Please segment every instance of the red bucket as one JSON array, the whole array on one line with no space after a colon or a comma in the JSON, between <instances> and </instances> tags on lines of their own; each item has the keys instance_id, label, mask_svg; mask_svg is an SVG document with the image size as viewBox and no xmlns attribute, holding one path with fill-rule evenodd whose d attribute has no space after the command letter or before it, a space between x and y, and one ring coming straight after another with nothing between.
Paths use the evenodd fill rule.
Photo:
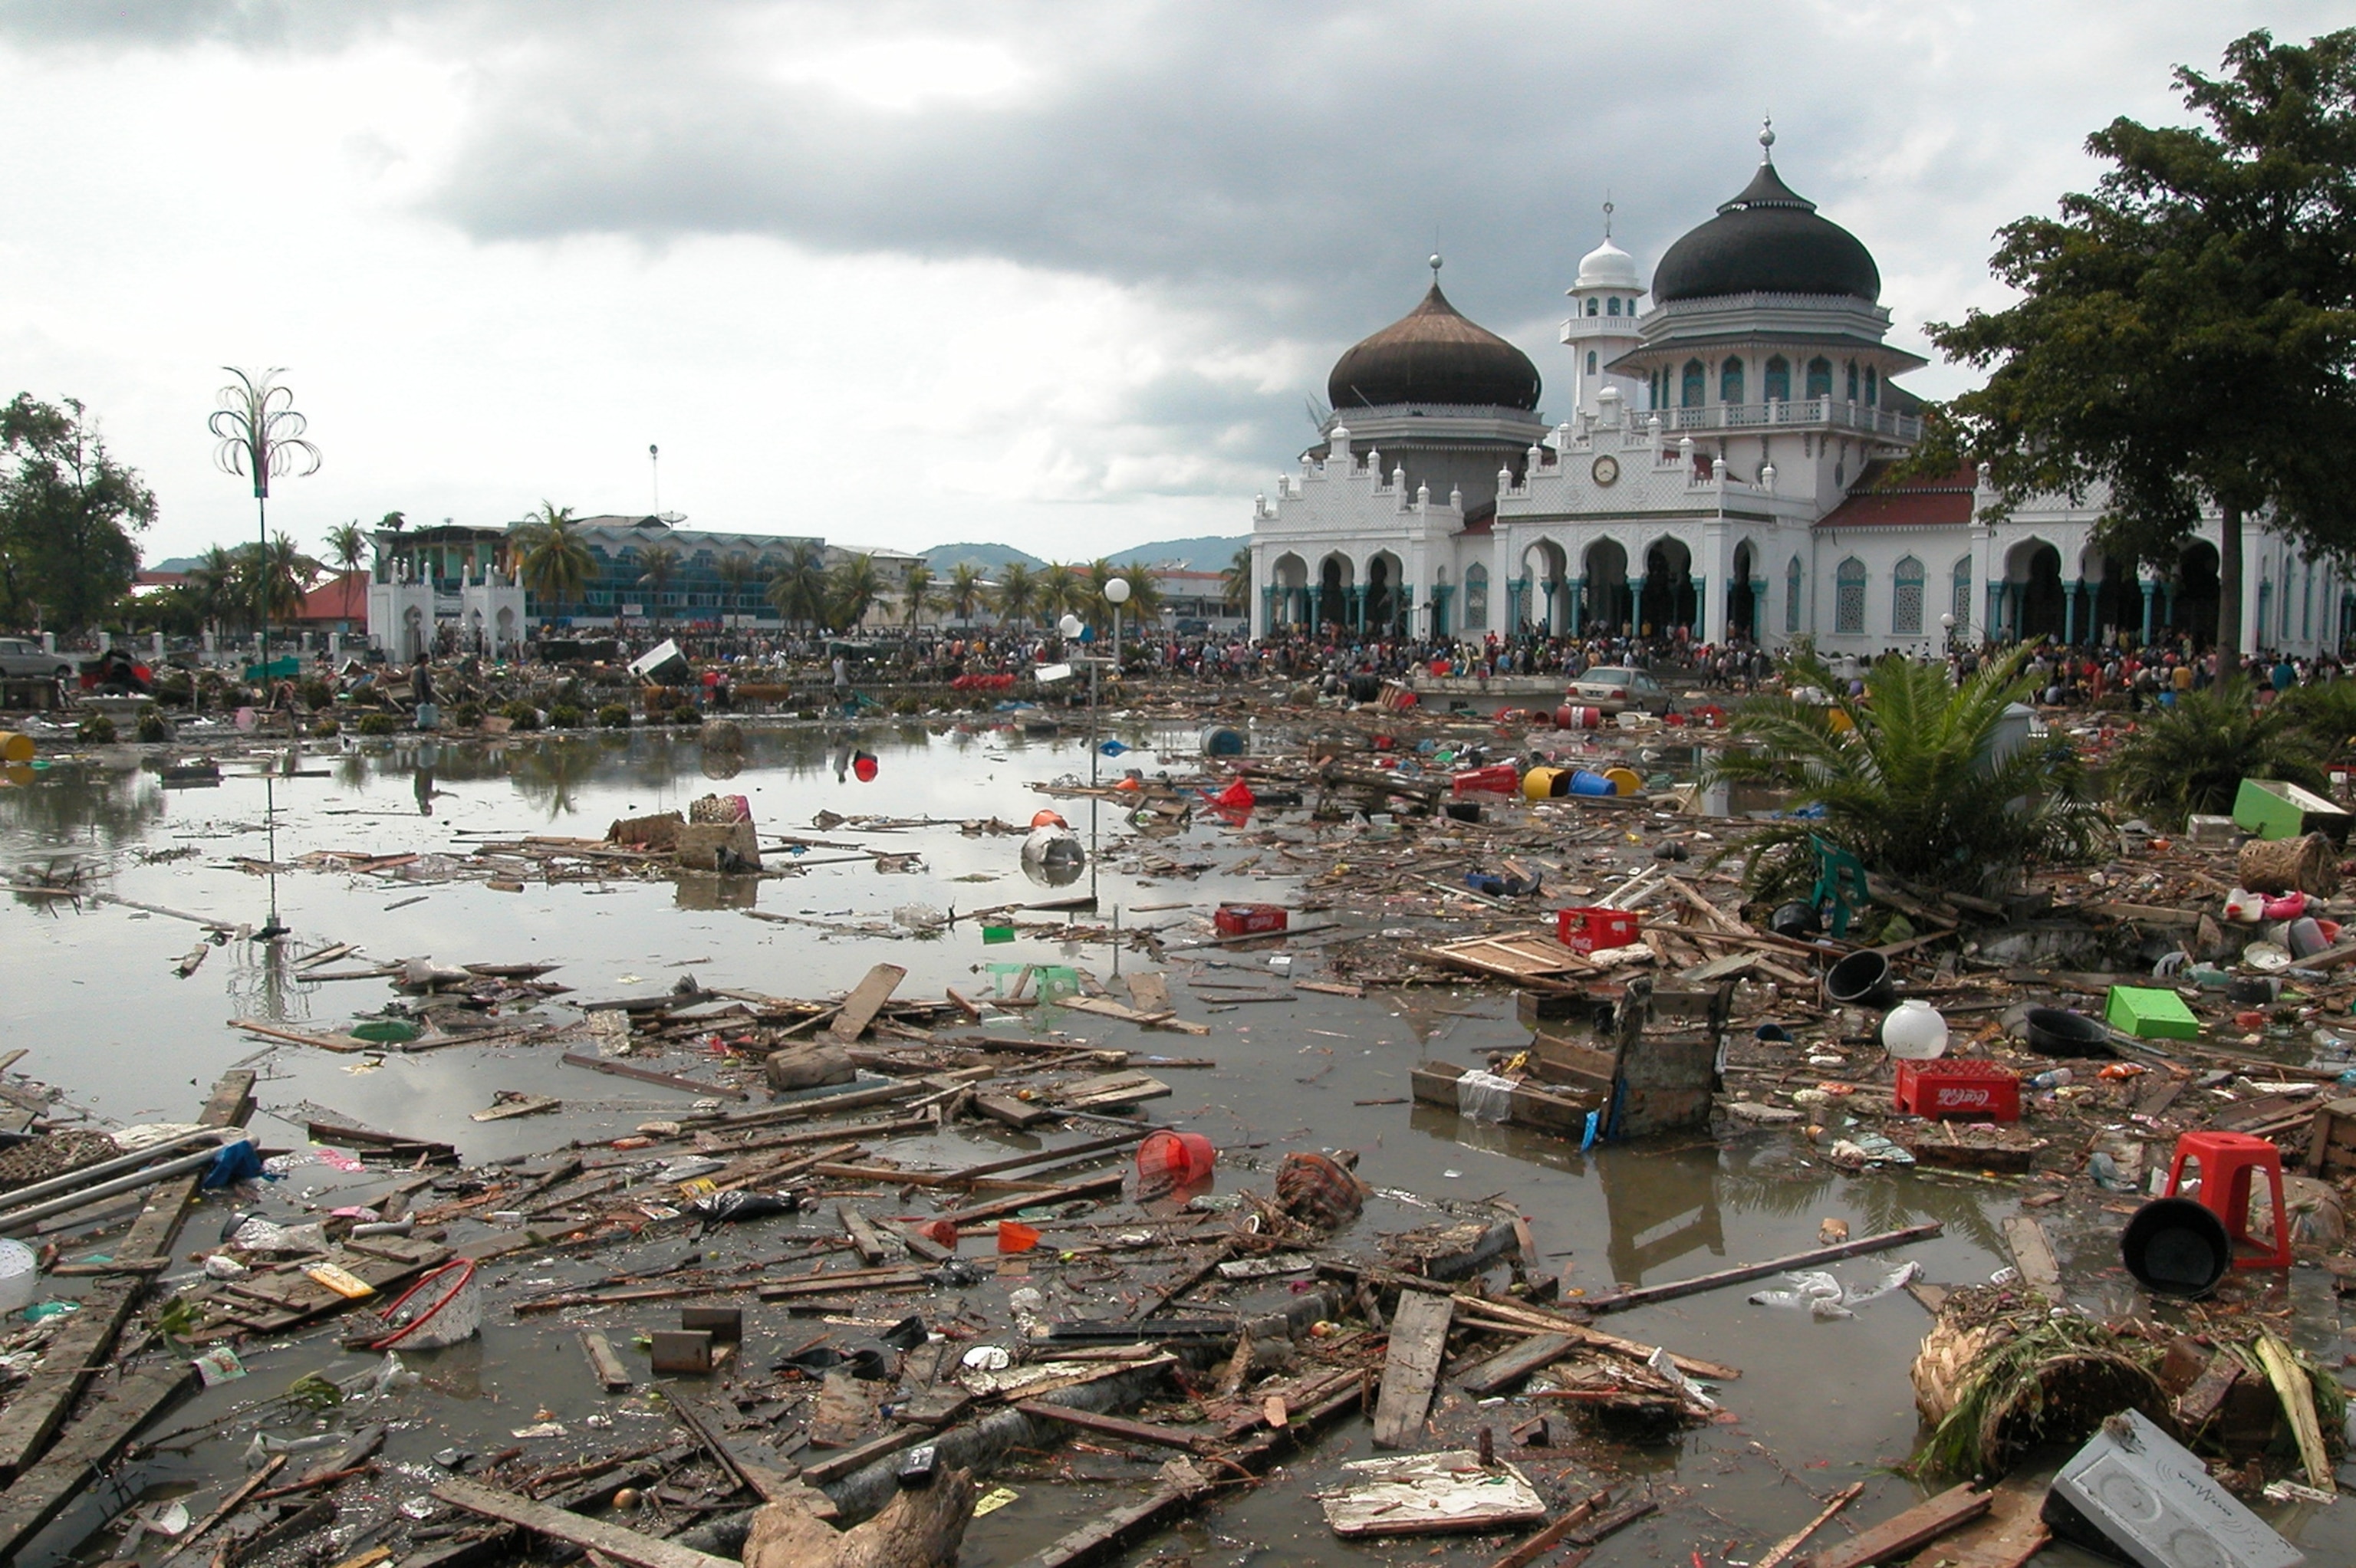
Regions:
<instances>
[{"instance_id":1,"label":"red bucket","mask_svg":"<svg viewBox=\"0 0 2356 1568\"><path fill-rule=\"evenodd\" d=\"M1215 1164L1215 1149L1207 1136L1160 1128L1148 1136L1136 1150L1136 1162L1141 1177L1150 1180L1164 1180L1183 1186L1209 1177Z\"/></svg>"}]
</instances>

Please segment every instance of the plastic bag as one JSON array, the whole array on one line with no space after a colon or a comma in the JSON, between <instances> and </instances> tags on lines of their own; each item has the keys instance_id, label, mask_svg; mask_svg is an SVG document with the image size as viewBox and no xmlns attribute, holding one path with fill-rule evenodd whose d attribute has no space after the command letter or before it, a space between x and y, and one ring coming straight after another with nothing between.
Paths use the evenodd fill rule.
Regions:
<instances>
[{"instance_id":1,"label":"plastic bag","mask_svg":"<svg viewBox=\"0 0 2356 1568\"><path fill-rule=\"evenodd\" d=\"M1475 1122L1504 1122L1509 1119L1512 1108L1514 1082L1494 1073L1477 1070L1465 1072L1457 1082L1458 1110L1461 1115Z\"/></svg>"},{"instance_id":2,"label":"plastic bag","mask_svg":"<svg viewBox=\"0 0 2356 1568\"><path fill-rule=\"evenodd\" d=\"M739 1190L715 1193L695 1199L687 1208L702 1221L707 1230L717 1225L776 1217L794 1213L799 1206L793 1194L767 1194Z\"/></svg>"},{"instance_id":3,"label":"plastic bag","mask_svg":"<svg viewBox=\"0 0 2356 1568\"><path fill-rule=\"evenodd\" d=\"M247 1218L236 1227L229 1239L231 1243L248 1252L278 1255L305 1255L327 1253L328 1249L322 1223L315 1222L285 1227L260 1218Z\"/></svg>"},{"instance_id":4,"label":"plastic bag","mask_svg":"<svg viewBox=\"0 0 2356 1568\"><path fill-rule=\"evenodd\" d=\"M1804 1309L1819 1318L1852 1316L1841 1304L1842 1287L1830 1273L1815 1271L1785 1274L1783 1277L1793 1285L1791 1290L1763 1290L1747 1297L1751 1304L1773 1307Z\"/></svg>"}]
</instances>

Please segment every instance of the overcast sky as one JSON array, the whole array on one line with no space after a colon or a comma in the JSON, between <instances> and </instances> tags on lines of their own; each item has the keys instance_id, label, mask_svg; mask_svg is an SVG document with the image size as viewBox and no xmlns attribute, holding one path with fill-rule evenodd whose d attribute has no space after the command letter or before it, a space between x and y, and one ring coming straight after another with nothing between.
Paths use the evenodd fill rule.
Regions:
<instances>
[{"instance_id":1,"label":"overcast sky","mask_svg":"<svg viewBox=\"0 0 2356 1568\"><path fill-rule=\"evenodd\" d=\"M1247 532L1251 498L1312 435L1306 411L1339 351L1413 305L1436 240L1453 302L1529 352L1554 391L1570 379L1553 326L1607 192L1642 268L1748 180L1761 113L1773 112L1783 177L1874 251L1901 344L1927 352L1921 325L1997 301L1984 267L1995 228L2092 180L2082 138L2115 115L2178 119L2170 67L2214 69L2228 39L2255 26L2300 41L2347 19L2345 5L2228 0L1787 0L1772 5L1081 3L701 0L534 4L0 0L0 129L15 152L0 178L0 391L84 400L162 503L150 560L251 534L248 492L213 469L205 421L226 365L284 366L327 464L273 496L273 519L306 543L348 517L504 523L545 498L586 513L652 507L648 444L661 445L660 505L702 527L786 530L894 549L985 539L1071 559L1171 535ZM1932 396L1961 384L1938 366L1909 382Z\"/></svg>"}]
</instances>

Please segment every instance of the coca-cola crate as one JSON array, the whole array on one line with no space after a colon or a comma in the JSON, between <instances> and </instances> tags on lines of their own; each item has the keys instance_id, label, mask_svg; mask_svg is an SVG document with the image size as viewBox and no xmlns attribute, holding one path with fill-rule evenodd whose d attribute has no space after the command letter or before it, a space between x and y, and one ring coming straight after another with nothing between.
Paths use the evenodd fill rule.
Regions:
<instances>
[{"instance_id":1,"label":"coca-cola crate","mask_svg":"<svg viewBox=\"0 0 2356 1568\"><path fill-rule=\"evenodd\" d=\"M1572 907L1557 911L1558 938L1563 944L1581 954L1630 945L1641 938L1641 917L1637 912L1594 907Z\"/></svg>"},{"instance_id":2,"label":"coca-cola crate","mask_svg":"<svg viewBox=\"0 0 2356 1568\"><path fill-rule=\"evenodd\" d=\"M1282 932L1288 928L1290 912L1279 906L1265 904L1229 904L1219 907L1215 913L1215 927L1222 936L1237 936Z\"/></svg>"},{"instance_id":3,"label":"coca-cola crate","mask_svg":"<svg viewBox=\"0 0 2356 1568\"><path fill-rule=\"evenodd\" d=\"M1927 1117L1962 1117L2008 1122L2019 1119L2019 1075L2008 1068L1984 1061L1943 1059L1928 1061L1901 1060L1897 1064L1894 1101L1899 1113Z\"/></svg>"}]
</instances>

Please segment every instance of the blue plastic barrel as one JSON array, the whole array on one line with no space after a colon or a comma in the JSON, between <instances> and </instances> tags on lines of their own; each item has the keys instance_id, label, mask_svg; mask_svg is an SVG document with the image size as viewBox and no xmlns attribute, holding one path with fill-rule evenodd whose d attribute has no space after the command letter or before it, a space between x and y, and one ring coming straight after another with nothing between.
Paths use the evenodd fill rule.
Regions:
<instances>
[{"instance_id":1,"label":"blue plastic barrel","mask_svg":"<svg viewBox=\"0 0 2356 1568\"><path fill-rule=\"evenodd\" d=\"M1590 796L1610 796L1618 794L1615 783L1601 773L1587 769L1580 769L1572 773L1569 793L1574 795Z\"/></svg>"}]
</instances>

